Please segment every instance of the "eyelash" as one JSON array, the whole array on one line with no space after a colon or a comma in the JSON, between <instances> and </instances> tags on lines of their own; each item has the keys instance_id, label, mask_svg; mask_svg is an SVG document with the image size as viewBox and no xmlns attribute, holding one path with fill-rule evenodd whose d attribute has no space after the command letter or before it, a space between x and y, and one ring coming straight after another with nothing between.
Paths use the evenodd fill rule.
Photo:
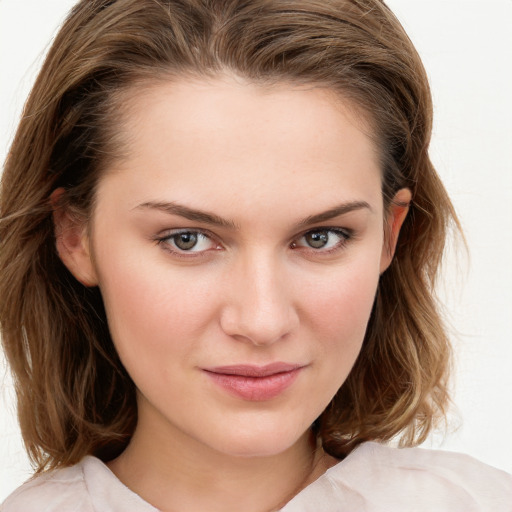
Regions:
<instances>
[{"instance_id":1,"label":"eyelash","mask_svg":"<svg viewBox=\"0 0 512 512\"><path fill-rule=\"evenodd\" d=\"M306 237L308 234L319 233L327 233L330 235L334 234L341 239L331 248L322 250L322 248L316 249L312 247L300 246L316 255L326 256L339 251L345 249L348 242L353 238L353 234L352 230L333 227L321 227L304 232L290 244L291 249L296 249L298 247L295 241Z\"/></svg>"},{"instance_id":2,"label":"eyelash","mask_svg":"<svg viewBox=\"0 0 512 512\"><path fill-rule=\"evenodd\" d=\"M180 229L165 233L165 235L155 237L155 241L166 251L179 258L189 258L187 259L205 257L207 252L213 249L208 249L201 251L189 251L181 249L177 247L173 248L170 243L180 235L188 234L199 235L208 239L214 244L216 243L214 235L204 230L192 229ZM221 246L218 242L214 250L218 250Z\"/></svg>"},{"instance_id":3,"label":"eyelash","mask_svg":"<svg viewBox=\"0 0 512 512\"><path fill-rule=\"evenodd\" d=\"M318 256L328 255L344 249L349 241L353 238L353 234L352 230L335 227L317 227L319 228L309 230L301 234L292 241L289 246L293 251L302 248ZM181 229L170 232L168 232L163 236L158 236L154 238L155 242L172 255L181 258L194 258L205 257L207 252L213 249L208 249L200 251L189 251L177 248L172 248L170 240L175 240L179 235L188 234L199 235L208 239L215 244L215 237L207 231L195 229ZM302 239L309 234L322 233L322 232L335 235L339 237L340 241L330 248L326 249L303 246L298 246L297 241ZM218 250L221 248L219 242L213 250Z\"/></svg>"}]
</instances>

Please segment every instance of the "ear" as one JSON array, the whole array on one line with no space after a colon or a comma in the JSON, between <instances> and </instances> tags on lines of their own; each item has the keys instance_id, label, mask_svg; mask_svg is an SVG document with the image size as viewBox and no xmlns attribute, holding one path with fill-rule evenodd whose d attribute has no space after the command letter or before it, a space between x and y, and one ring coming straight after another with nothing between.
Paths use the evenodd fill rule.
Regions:
<instances>
[{"instance_id":1,"label":"ear","mask_svg":"<svg viewBox=\"0 0 512 512\"><path fill-rule=\"evenodd\" d=\"M381 257L380 266L381 275L390 265L394 255L401 227L407 215L409 209L409 205L412 197L410 190L406 188L399 190L392 199L385 221L385 227L384 240Z\"/></svg>"},{"instance_id":2,"label":"ear","mask_svg":"<svg viewBox=\"0 0 512 512\"><path fill-rule=\"evenodd\" d=\"M68 269L79 282L88 287L96 286L98 283L96 272L91 257L89 238L86 233L86 226L85 221L81 219L66 206L62 200L66 189L60 188L54 191L50 197L51 204L53 208L53 218L57 251L61 260Z\"/></svg>"}]
</instances>

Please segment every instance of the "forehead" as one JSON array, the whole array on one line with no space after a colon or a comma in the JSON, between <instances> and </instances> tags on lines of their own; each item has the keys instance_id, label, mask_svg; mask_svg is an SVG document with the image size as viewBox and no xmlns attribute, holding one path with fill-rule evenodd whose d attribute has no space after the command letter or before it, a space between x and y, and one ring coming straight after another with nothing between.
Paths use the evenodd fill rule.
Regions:
<instances>
[{"instance_id":1,"label":"forehead","mask_svg":"<svg viewBox=\"0 0 512 512\"><path fill-rule=\"evenodd\" d=\"M181 200L192 197L216 207L216 200L226 208L236 197L247 206L254 202L271 207L276 201L302 198L316 208L315 197L320 202L337 204L345 200L364 200L380 195L380 173L376 148L369 135L366 121L351 104L326 88L285 84L266 86L247 82L231 77L207 80L185 80L162 82L133 89L126 99L121 130L126 146L126 158L114 165L112 176L122 176L123 186L137 192L133 200L168 200L169 193Z\"/></svg>"},{"instance_id":2,"label":"forehead","mask_svg":"<svg viewBox=\"0 0 512 512\"><path fill-rule=\"evenodd\" d=\"M265 134L257 130L266 124L272 126L273 130L267 133L267 140L303 139L318 143L330 132L335 138L340 134L341 124L351 124L358 131L371 138L370 117L364 114L363 109L326 86L311 84L297 84L285 82L269 83L257 83L232 75L222 75L215 78L198 78L162 80L152 82L145 82L130 89L124 94L120 108L125 111L124 119L127 135L134 135L132 128L136 128L136 124L146 121L150 115L157 114L152 121L162 121L174 133L198 139L202 136L210 137L217 135L220 140L224 135L224 129L238 132L237 142L244 142L261 141ZM255 127L251 134L247 129Z\"/></svg>"}]
</instances>

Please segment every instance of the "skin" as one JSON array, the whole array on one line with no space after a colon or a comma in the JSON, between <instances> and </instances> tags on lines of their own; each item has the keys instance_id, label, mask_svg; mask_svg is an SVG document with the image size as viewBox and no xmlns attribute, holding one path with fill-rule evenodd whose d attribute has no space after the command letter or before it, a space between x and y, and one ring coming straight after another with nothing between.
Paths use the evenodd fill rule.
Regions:
<instances>
[{"instance_id":1,"label":"skin","mask_svg":"<svg viewBox=\"0 0 512 512\"><path fill-rule=\"evenodd\" d=\"M101 287L113 341L138 390L139 422L130 445L120 457L109 464L113 472L144 499L163 511L222 510L276 510L336 461L325 456L312 439L309 428L345 380L360 350L380 275L388 267L407 208L395 206L385 215L381 190L381 175L374 146L350 106L325 89L282 84L266 88L225 76L215 80L168 82L133 92L122 131L129 142L127 157L112 167L99 182L95 209L89 226L77 226L66 212L55 212L59 255L78 280L87 285ZM277 361L302 365L292 385L269 400L247 400L234 396L211 380L204 368L236 364L264 365ZM176 231L199 232L197 245L188 251L179 249ZM328 243L323 248L309 245L315 235ZM409 191L401 190L395 199L409 202ZM184 211L182 207L208 213L214 219ZM350 211L331 211L348 204ZM311 218L330 211L327 219Z\"/></svg>"}]
</instances>

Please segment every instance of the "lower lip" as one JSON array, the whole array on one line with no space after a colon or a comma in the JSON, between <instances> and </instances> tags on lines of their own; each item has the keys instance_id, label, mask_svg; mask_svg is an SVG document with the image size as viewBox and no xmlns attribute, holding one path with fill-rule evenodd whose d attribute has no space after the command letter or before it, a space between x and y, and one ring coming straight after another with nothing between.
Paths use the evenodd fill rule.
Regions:
<instances>
[{"instance_id":1,"label":"lower lip","mask_svg":"<svg viewBox=\"0 0 512 512\"><path fill-rule=\"evenodd\" d=\"M298 368L293 370L274 374L262 377L252 377L236 375L207 372L206 373L212 381L229 393L239 398L249 401L264 401L273 399L283 393L287 388L291 386L298 376L302 368Z\"/></svg>"}]
</instances>

